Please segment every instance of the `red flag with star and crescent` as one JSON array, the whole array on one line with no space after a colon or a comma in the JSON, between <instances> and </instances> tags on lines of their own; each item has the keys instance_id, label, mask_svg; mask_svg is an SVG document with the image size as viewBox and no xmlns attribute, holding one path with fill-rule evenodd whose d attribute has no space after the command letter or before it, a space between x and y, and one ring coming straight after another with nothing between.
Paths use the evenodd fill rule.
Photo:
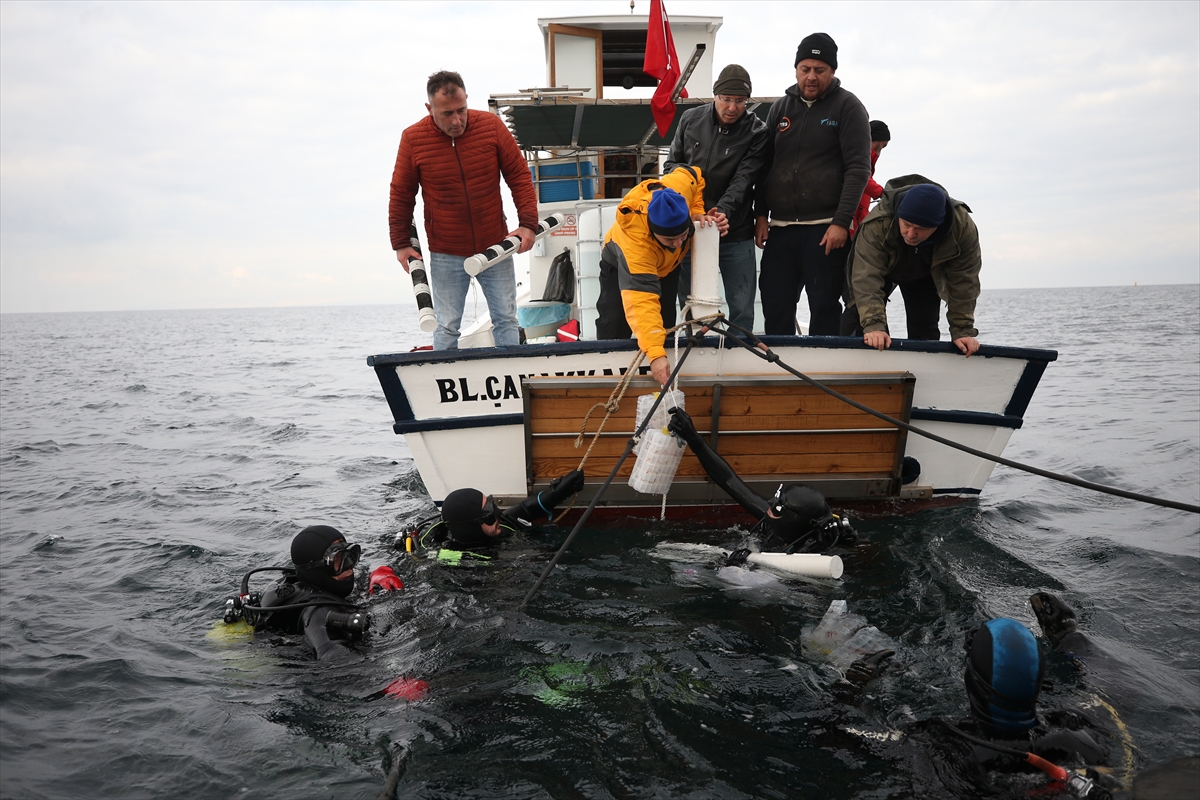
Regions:
<instances>
[{"instance_id":1,"label":"red flag with star and crescent","mask_svg":"<svg viewBox=\"0 0 1200 800\"><path fill-rule=\"evenodd\" d=\"M673 40L668 17L661 0L651 0L647 40L643 71L660 81L651 101L652 114L660 137L665 138L677 110L671 96L682 72ZM689 97L685 88L680 97Z\"/></svg>"}]
</instances>

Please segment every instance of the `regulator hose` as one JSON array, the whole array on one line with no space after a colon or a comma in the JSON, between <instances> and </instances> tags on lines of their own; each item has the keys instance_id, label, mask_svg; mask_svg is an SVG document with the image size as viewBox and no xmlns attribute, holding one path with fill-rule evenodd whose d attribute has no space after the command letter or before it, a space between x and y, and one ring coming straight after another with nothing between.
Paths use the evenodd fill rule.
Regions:
<instances>
[{"instance_id":1,"label":"regulator hose","mask_svg":"<svg viewBox=\"0 0 1200 800\"><path fill-rule=\"evenodd\" d=\"M864 412L906 431L983 459L1075 486L1159 506L1200 514L1200 506L1151 496L1088 481L1075 477L1023 464L997 455L993 455L945 438L921 429L864 405L813 379L785 363L753 333L726 320L718 321L741 334L736 335L717 326L710 325L711 329L766 361L774 364L818 389Z\"/></svg>"},{"instance_id":2,"label":"regulator hose","mask_svg":"<svg viewBox=\"0 0 1200 800\"><path fill-rule=\"evenodd\" d=\"M1112 800L1111 793L1084 775L1058 766L1033 753L1002 746L968 734L943 719L938 719L944 726L960 737L979 746L998 752L1018 757L1046 773L1053 780L1065 783L1075 796L1097 800Z\"/></svg>"}]
</instances>

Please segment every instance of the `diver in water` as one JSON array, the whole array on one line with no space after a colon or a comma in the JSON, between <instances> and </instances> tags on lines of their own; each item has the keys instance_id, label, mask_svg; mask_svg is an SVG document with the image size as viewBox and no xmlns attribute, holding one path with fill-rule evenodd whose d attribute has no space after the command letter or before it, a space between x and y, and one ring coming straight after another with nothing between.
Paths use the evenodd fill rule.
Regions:
<instances>
[{"instance_id":1,"label":"diver in water","mask_svg":"<svg viewBox=\"0 0 1200 800\"><path fill-rule=\"evenodd\" d=\"M228 601L225 622L230 623L241 617L258 629L269 629L292 633L302 633L320 659L349 657L351 652L345 643L361 638L371 624L365 610L348 599L356 588L356 569L361 556L361 546L348 542L337 529L324 525L313 525L301 530L292 541L290 551L294 568L263 568L252 570L243 577L240 597ZM390 566L380 566L369 573L366 593L385 592L403 589L403 583ZM278 571L284 573L282 577L259 595L249 592L249 577L263 571Z\"/></svg>"},{"instance_id":2,"label":"diver in water","mask_svg":"<svg viewBox=\"0 0 1200 800\"><path fill-rule=\"evenodd\" d=\"M968 632L963 647L965 652L963 677L971 716L952 722L939 718L916 722L891 737L902 742L899 755L909 762L914 792L920 796L978 797L991 796L1024 796L1030 793L1032 774L1040 770L1068 788L1073 796L1102 800L1110 797L1115 781L1094 769L1108 762L1107 735L1091 718L1076 709L1062 708L1039 712L1038 703L1048 662L1035 636L1020 621L997 617ZM1050 631L1078 634L1074 611L1054 595L1039 592L1030 599L1041 621L1045 609L1056 609Z\"/></svg>"},{"instance_id":3,"label":"diver in water","mask_svg":"<svg viewBox=\"0 0 1200 800\"><path fill-rule=\"evenodd\" d=\"M532 528L535 521L552 516L556 506L568 497L580 491L584 485L584 476L581 470L575 470L552 481L549 487L530 496L511 508L502 509L497 506L493 497L473 488L462 488L450 492L443 501L440 518L423 531L420 537L420 545L424 548L440 547L438 557L440 562L458 564L465 555L477 560L487 560L492 557L488 552L515 531Z\"/></svg>"},{"instance_id":4,"label":"diver in water","mask_svg":"<svg viewBox=\"0 0 1200 800\"><path fill-rule=\"evenodd\" d=\"M853 544L858 540L848 521L833 514L821 493L809 487L797 484L781 485L770 501L759 496L736 475L731 466L700 437L689 415L683 409L671 408L668 429L681 437L695 454L708 476L734 500L759 521L756 528L763 530L763 546L777 547L784 553L809 553L818 552L840 543Z\"/></svg>"}]
</instances>

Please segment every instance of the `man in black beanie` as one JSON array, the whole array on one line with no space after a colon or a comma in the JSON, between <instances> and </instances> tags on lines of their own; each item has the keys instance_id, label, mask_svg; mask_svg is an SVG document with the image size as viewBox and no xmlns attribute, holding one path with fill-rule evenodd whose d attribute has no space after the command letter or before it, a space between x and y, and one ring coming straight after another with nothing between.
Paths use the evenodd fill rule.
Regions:
<instances>
[{"instance_id":1,"label":"man in black beanie","mask_svg":"<svg viewBox=\"0 0 1200 800\"><path fill-rule=\"evenodd\" d=\"M705 179L703 194L704 206L717 220L720 233L719 266L731 323L752 331L755 325L754 305L756 270L754 246L753 190L765 163L767 125L750 109L751 82L749 73L740 65L730 64L723 69L713 87L714 102L689 109L681 117L664 166L665 173L686 165L700 168ZM686 304L691 291L690 254L681 262L678 292L680 307Z\"/></svg>"},{"instance_id":2,"label":"man in black beanie","mask_svg":"<svg viewBox=\"0 0 1200 800\"><path fill-rule=\"evenodd\" d=\"M759 286L767 334L788 335L796 333L796 307L802 290L807 291L810 313L810 335L838 335L849 230L870 174L871 135L866 110L857 97L843 88L835 75L838 63L836 42L825 32L806 36L795 55L796 81L772 107L768 117L768 167L755 192L756 242L763 249Z\"/></svg>"},{"instance_id":3,"label":"man in black beanie","mask_svg":"<svg viewBox=\"0 0 1200 800\"><path fill-rule=\"evenodd\" d=\"M938 320L941 302L945 302L951 340L968 358L980 348L974 323L975 305L980 292L981 256L978 233L967 204L949 197L942 187L917 174L888 180L879 203L862 222L846 266L846 306L841 329L843 335L862 335L866 345L882 350L891 345L886 312L887 297L899 286L905 304L908 339L939 340Z\"/></svg>"}]
</instances>

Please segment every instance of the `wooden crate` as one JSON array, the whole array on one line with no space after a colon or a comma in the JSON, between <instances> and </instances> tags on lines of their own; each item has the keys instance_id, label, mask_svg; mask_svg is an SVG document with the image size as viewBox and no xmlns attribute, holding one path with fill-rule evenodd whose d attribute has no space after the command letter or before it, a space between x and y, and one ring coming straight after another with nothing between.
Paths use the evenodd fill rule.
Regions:
<instances>
[{"instance_id":1,"label":"wooden crate","mask_svg":"<svg viewBox=\"0 0 1200 800\"><path fill-rule=\"evenodd\" d=\"M836 495L896 496L907 433L791 376L688 377L680 381L686 408L699 431L747 484L809 483L819 488L837 486ZM614 378L528 378L523 381L528 484L532 490L577 467L605 415L603 407L593 411L581 449L573 444L590 409L609 400ZM908 373L843 373L809 376L863 405L908 423L916 377ZM639 378L629 387L618 411L610 416L583 469L589 484L604 482L623 453L635 427L636 397L658 389L651 380ZM678 470L676 484L708 482L702 468L689 449ZM619 470L614 486L628 478L635 461L630 455Z\"/></svg>"}]
</instances>

